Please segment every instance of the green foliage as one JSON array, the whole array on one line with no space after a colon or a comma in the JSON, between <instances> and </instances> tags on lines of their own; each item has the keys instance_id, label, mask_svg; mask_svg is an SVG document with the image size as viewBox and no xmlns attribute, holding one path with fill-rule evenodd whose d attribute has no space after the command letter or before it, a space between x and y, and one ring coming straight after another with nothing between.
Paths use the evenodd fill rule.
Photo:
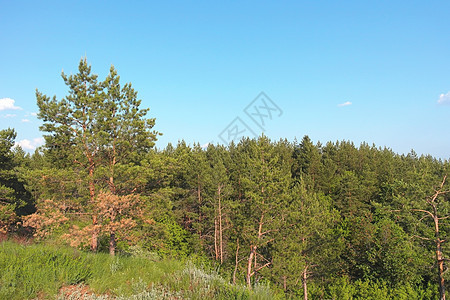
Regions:
<instances>
[{"instance_id":1,"label":"green foliage","mask_svg":"<svg viewBox=\"0 0 450 300\"><path fill-rule=\"evenodd\" d=\"M20 148L13 150L14 142L17 133L12 129L9 128L5 130L0 130L0 232L8 232L12 231L18 220L18 216L33 212L34 209L30 194L26 191L24 184L24 179L19 172L21 163L25 160L23 151Z\"/></svg>"},{"instance_id":2,"label":"green foliage","mask_svg":"<svg viewBox=\"0 0 450 300\"><path fill-rule=\"evenodd\" d=\"M267 288L262 286L252 291L242 286L233 286L226 282L217 272L204 270L196 266L187 260L150 260L148 255L141 255L137 257L112 257L106 254L87 254L68 248L56 248L42 244L38 245L23 246L10 242L3 242L0 246L0 299L31 299L39 297L54 298L59 295L58 299L71 299L77 295L86 295L88 299L162 299L166 299L170 295L177 296L186 299L274 299L275 295ZM87 288L83 294L83 287Z\"/></svg>"},{"instance_id":3,"label":"green foliage","mask_svg":"<svg viewBox=\"0 0 450 300\"><path fill-rule=\"evenodd\" d=\"M274 264L271 269L273 281L277 282L280 287L284 285L287 292L296 291L299 278L303 277L305 271L307 279L311 277L321 278L325 279L324 274L331 274L335 272L338 267L336 263L343 250L343 246L338 239L334 229L339 222L340 218L338 211L332 208L330 198L320 194L318 195L312 192L308 192L302 184L295 184L292 189L292 201L288 207L285 226L280 229L280 236L275 243Z\"/></svg>"},{"instance_id":4,"label":"green foliage","mask_svg":"<svg viewBox=\"0 0 450 300\"><path fill-rule=\"evenodd\" d=\"M322 299L351 300L355 299L366 300L390 299L395 300L407 300L411 299L418 300L428 300L437 299L438 295L436 286L431 285L423 286L406 283L394 288L389 286L385 281L357 280L353 282L344 277L337 279L332 283L322 289L312 285L310 295L312 299Z\"/></svg>"},{"instance_id":5,"label":"green foliage","mask_svg":"<svg viewBox=\"0 0 450 300\"><path fill-rule=\"evenodd\" d=\"M159 253L163 255L175 256L182 257L186 257L192 253L191 240L190 234L177 223L173 220L168 218L164 218L158 221L164 228L164 238L163 240L164 246L155 249Z\"/></svg>"},{"instance_id":6,"label":"green foliage","mask_svg":"<svg viewBox=\"0 0 450 300\"><path fill-rule=\"evenodd\" d=\"M383 219L375 223L366 218L359 217L347 220L349 221L351 235L348 235L346 240L347 246L347 250L343 256L350 265L349 274L355 278L362 278L372 280L383 279L395 286L399 286L408 283L415 285L421 283L423 274L420 270L420 266L424 264L424 257L418 253L419 249L417 249L410 237L403 230L399 225L388 219Z\"/></svg>"},{"instance_id":7,"label":"green foliage","mask_svg":"<svg viewBox=\"0 0 450 300\"><path fill-rule=\"evenodd\" d=\"M158 133L151 130L155 123L155 118L146 118L149 109L140 109L141 100L137 99L137 93L129 83L121 86L120 79L115 68L111 67L109 74L103 82L98 81L98 76L91 73L91 68L87 63L87 59L81 59L77 74L68 76L63 73L62 77L69 90L68 96L60 100L55 97L51 98L37 91L36 96L39 109L39 118L43 120L42 131L46 132L46 155L52 158L54 164L60 167L77 167L88 171L89 175L93 177L97 168L103 169L103 184L111 188L114 193L116 189L121 190L125 187L115 182L110 178L117 179L123 178L128 184L133 181L128 181L123 177L115 178L124 170L119 165L130 167L129 163L138 163L141 157L153 147ZM115 174L118 168L119 174Z\"/></svg>"}]
</instances>

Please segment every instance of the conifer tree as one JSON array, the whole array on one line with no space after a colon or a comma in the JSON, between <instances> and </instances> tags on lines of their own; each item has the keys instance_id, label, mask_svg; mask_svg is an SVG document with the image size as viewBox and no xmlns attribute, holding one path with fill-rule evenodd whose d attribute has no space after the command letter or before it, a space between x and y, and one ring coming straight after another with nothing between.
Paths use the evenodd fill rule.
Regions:
<instances>
[{"instance_id":1,"label":"conifer tree","mask_svg":"<svg viewBox=\"0 0 450 300\"><path fill-rule=\"evenodd\" d=\"M31 204L30 196L25 189L23 183L18 176L16 169L18 165L15 158L17 151L13 151L14 142L16 137L16 133L14 129L8 128L9 129L0 130L0 232L5 233L9 231L11 226L12 226L18 221L18 217L24 213L28 212L33 208L24 209Z\"/></svg>"},{"instance_id":2,"label":"conifer tree","mask_svg":"<svg viewBox=\"0 0 450 300\"><path fill-rule=\"evenodd\" d=\"M92 230L91 247L93 251L97 249L99 230L98 217L95 211L96 196L102 188L107 186L112 194L129 192L133 192L134 188L119 190L116 178L120 167L137 161L136 155L142 154L151 149L158 133L152 130L155 120L146 118L149 109L140 109L141 101L137 99L137 94L130 84L120 85L119 78L115 69L111 67L110 72L105 81L101 82L97 80L98 76L91 73L91 68L85 58L80 61L77 74L69 76L62 72L62 77L69 90L68 95L60 100L55 97L51 98L37 91L36 94L39 111L38 117L45 121L40 130L48 133L45 137L47 154L61 164L73 168L77 168L87 173L87 184L89 191L89 204L85 207L92 215ZM106 186L101 183L106 176Z\"/></svg>"},{"instance_id":3,"label":"conifer tree","mask_svg":"<svg viewBox=\"0 0 450 300\"><path fill-rule=\"evenodd\" d=\"M270 252L271 245L274 241L278 230L284 222L283 217L288 199L288 194L287 194L291 176L290 165L283 161L273 145L266 136L262 136L255 140L245 142L241 142L241 155L244 157L243 162L242 185L245 191L243 198L244 202L241 221L243 228L242 232L243 238L248 244L249 250L246 263L246 281L249 288L252 286L252 278L260 271L272 264L272 256Z\"/></svg>"}]
</instances>

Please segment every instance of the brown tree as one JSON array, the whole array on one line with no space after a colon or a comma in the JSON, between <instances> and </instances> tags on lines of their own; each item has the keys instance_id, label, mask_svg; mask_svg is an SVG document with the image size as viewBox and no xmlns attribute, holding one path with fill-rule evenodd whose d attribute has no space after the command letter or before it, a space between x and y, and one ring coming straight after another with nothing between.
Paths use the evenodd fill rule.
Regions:
<instances>
[{"instance_id":1,"label":"brown tree","mask_svg":"<svg viewBox=\"0 0 450 300\"><path fill-rule=\"evenodd\" d=\"M95 210L93 213L98 217L98 223L89 225L82 228L73 225L69 233L64 236L70 243L74 247L84 246L88 244L89 238L95 230L100 236L102 233L109 235L109 252L111 255L115 255L118 235L119 236L128 240L131 236L130 231L136 226L138 217L141 217L141 210L139 205L140 197L133 194L121 196L116 195L109 192L100 192L95 199Z\"/></svg>"}]
</instances>

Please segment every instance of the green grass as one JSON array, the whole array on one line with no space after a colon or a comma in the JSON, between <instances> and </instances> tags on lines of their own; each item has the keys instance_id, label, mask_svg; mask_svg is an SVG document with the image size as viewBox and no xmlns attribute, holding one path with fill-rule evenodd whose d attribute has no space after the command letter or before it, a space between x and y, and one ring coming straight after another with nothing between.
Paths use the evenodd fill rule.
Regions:
<instances>
[{"instance_id":1,"label":"green grass","mask_svg":"<svg viewBox=\"0 0 450 300\"><path fill-rule=\"evenodd\" d=\"M67 285L77 284L86 280L91 276L91 270L89 267L89 260L87 256L71 249L58 249L50 247L38 246L23 246L10 242L4 242L0 244L0 299L25 299L42 295L55 295L58 291L62 284Z\"/></svg>"},{"instance_id":2,"label":"green grass","mask_svg":"<svg viewBox=\"0 0 450 300\"><path fill-rule=\"evenodd\" d=\"M54 246L39 244L25 246L10 242L2 242L0 246L0 299L151 299L275 299L273 294L268 287L260 286L251 291L243 286L230 284L215 272L205 270L188 261L179 261L168 259L160 259L150 255L128 256L119 256L113 257L102 253L96 254L80 252L71 248L62 248ZM65 292L61 292L61 287L66 287Z\"/></svg>"}]
</instances>

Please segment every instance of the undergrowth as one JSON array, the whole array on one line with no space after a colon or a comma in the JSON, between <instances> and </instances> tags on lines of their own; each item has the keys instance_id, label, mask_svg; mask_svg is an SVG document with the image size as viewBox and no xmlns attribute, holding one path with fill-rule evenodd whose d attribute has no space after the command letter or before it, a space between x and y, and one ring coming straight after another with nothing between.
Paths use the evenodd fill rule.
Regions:
<instances>
[{"instance_id":1,"label":"undergrowth","mask_svg":"<svg viewBox=\"0 0 450 300\"><path fill-rule=\"evenodd\" d=\"M232 285L225 281L217 272L205 270L188 261L179 261L171 259L160 259L153 255L151 260L148 255L132 256L120 256L112 257L108 254L100 253L96 254L80 252L71 248L62 248L50 245L38 244L25 246L7 241L0 244L0 299L97 299L246 299L274 299L275 296L268 287L262 286L257 287L252 291L241 285Z\"/></svg>"}]
</instances>

